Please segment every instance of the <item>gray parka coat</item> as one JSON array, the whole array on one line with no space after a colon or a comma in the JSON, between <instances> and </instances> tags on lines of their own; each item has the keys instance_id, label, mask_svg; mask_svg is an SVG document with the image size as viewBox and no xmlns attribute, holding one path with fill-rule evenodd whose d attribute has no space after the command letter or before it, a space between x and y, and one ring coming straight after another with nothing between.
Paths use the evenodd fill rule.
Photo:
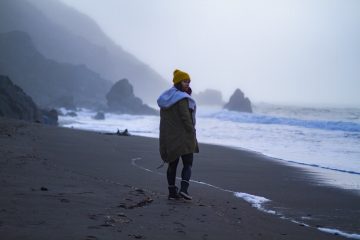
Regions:
<instances>
[{"instance_id":1,"label":"gray parka coat","mask_svg":"<svg viewBox=\"0 0 360 240\"><path fill-rule=\"evenodd\" d=\"M194 121L191 113L189 107L188 99L184 98L168 108L161 108L160 113L160 154L163 161L168 163L174 161L182 155L191 153L195 153L199 152L198 143L196 137L196 133L194 125Z\"/></svg>"}]
</instances>

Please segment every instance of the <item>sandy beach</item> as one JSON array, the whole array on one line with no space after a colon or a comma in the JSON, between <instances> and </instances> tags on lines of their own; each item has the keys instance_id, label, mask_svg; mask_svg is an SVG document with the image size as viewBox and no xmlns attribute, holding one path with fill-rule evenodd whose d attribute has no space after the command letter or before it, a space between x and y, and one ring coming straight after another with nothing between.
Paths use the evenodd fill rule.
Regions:
<instances>
[{"instance_id":1,"label":"sandy beach","mask_svg":"<svg viewBox=\"0 0 360 240\"><path fill-rule=\"evenodd\" d=\"M131 136L127 137L55 127L0 118L0 239L88 239L289 239L344 239L344 237L320 231L319 228L338 229L346 233L360 233L360 194L350 191L322 185L316 176L302 169L287 165L253 152L238 150L212 145L200 144L200 153L195 156L191 186L189 191L193 197L193 201L168 201L167 196L167 185L165 177L166 166L156 169L161 163L158 151L158 139ZM235 197L235 191L265 198L271 200L261 206L267 211L261 211L242 198Z\"/></svg>"}]
</instances>

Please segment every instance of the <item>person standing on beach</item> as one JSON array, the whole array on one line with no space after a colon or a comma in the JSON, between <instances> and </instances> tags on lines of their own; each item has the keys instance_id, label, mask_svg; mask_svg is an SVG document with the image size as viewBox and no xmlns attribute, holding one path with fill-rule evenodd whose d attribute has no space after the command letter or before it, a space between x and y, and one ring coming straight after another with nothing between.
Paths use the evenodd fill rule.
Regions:
<instances>
[{"instance_id":1,"label":"person standing on beach","mask_svg":"<svg viewBox=\"0 0 360 240\"><path fill-rule=\"evenodd\" d=\"M192 89L189 86L191 80L189 75L185 72L176 69L173 74L173 86L160 95L157 101L160 108L160 135L159 139L160 143L160 154L163 161L168 163L167 174L167 179L169 192L168 199L178 199L183 198L190 201L192 198L188 192L189 183L191 175L191 171L193 160L193 153L199 153L198 143L196 138L195 121L196 105L195 101L191 96ZM181 185L179 193L175 183L176 179L177 166L181 157L183 164L181 176Z\"/></svg>"}]
</instances>

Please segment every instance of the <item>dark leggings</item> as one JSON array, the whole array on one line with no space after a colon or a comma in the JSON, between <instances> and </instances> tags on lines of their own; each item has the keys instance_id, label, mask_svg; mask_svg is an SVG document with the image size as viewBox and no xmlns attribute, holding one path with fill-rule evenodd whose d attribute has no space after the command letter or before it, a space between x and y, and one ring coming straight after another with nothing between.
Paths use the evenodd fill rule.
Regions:
<instances>
[{"instance_id":1,"label":"dark leggings","mask_svg":"<svg viewBox=\"0 0 360 240\"><path fill-rule=\"evenodd\" d=\"M191 169L193 161L193 153L189 153L191 154L186 154L181 156L182 161L183 163L183 167L181 175L182 179L188 182L190 180L191 174ZM178 157L175 161L168 164L167 175L168 185L170 186L174 186L175 184L177 168L179 162L179 158Z\"/></svg>"}]
</instances>

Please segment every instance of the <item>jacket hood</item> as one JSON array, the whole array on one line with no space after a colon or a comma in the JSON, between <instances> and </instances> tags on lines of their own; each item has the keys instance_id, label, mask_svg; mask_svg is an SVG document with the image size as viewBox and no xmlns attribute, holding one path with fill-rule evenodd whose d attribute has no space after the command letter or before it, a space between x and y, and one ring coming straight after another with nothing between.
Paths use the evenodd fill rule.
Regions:
<instances>
[{"instance_id":1,"label":"jacket hood","mask_svg":"<svg viewBox=\"0 0 360 240\"><path fill-rule=\"evenodd\" d=\"M185 98L187 98L189 102L189 108L193 110L195 110L196 106L196 103L194 99L188 94L179 90L174 87L171 87L171 88L162 93L157 100L158 106L161 108L168 108L175 104L177 102Z\"/></svg>"}]
</instances>

